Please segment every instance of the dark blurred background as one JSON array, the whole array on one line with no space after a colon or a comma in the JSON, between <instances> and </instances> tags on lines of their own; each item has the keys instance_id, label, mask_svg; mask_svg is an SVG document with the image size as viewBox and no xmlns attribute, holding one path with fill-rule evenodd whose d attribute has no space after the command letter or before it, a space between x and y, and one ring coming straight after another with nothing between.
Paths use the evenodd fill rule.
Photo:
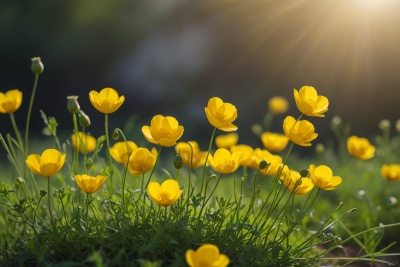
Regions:
<instances>
[{"instance_id":1,"label":"dark blurred background","mask_svg":"<svg viewBox=\"0 0 400 267\"><path fill-rule=\"evenodd\" d=\"M291 103L288 113L274 119L272 131L282 132L282 121L285 115L299 116L293 97L293 89L307 85L315 87L319 94L329 97L330 103L326 118L307 118L315 125L319 143L332 136L328 126L333 116L341 116L343 121L352 125L351 134L368 137L379 132L378 124L381 119L389 119L393 125L400 116L400 29L400 0L299 0L295 1L273 0L209 0L195 1L173 0L107 0L85 1L2 0L0 4L0 47L2 63L0 67L0 91L5 92L11 89L20 89L24 95L22 106L15 114L19 128L23 131L34 79L30 70L31 58L41 56L45 69L40 76L31 120L31 135L37 139L49 138L41 134L44 124L38 109L58 119L61 138L68 138L72 131L72 115L66 110L67 96L78 95L81 107L92 120L89 130L96 137L104 133L104 115L95 110L88 98L89 91L112 87L126 97L126 101L117 112L111 114L110 130L116 127L125 128L130 139L141 145L148 145L140 131L141 125L149 125L151 118L158 114L174 116L186 128L182 140L197 140L205 151L212 131L204 113L204 108L211 97L217 96L237 107L238 117L234 124L239 127L240 143L258 144L251 131L251 125L261 121L268 110L268 100L277 94L284 97ZM13 131L8 115L0 115L2 134ZM136 126L132 128L132 122L137 118Z\"/></svg>"}]
</instances>

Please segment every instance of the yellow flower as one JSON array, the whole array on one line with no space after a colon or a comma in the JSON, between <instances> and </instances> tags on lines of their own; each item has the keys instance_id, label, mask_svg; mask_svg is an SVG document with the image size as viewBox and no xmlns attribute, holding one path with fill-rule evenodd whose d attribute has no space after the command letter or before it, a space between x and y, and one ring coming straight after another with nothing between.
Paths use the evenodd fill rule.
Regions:
<instances>
[{"instance_id":1,"label":"yellow flower","mask_svg":"<svg viewBox=\"0 0 400 267\"><path fill-rule=\"evenodd\" d=\"M269 108L272 112L277 114L284 113L288 110L289 106L289 105L286 99L282 97L278 96L271 98L268 103L269 107Z\"/></svg>"},{"instance_id":2,"label":"yellow flower","mask_svg":"<svg viewBox=\"0 0 400 267\"><path fill-rule=\"evenodd\" d=\"M76 141L76 137L75 132L73 135L72 133L71 140L72 146L76 149L78 145L78 150L82 153L84 153L84 148L81 143L82 141L86 148L86 152L89 153L95 150L96 146L96 140L93 136L87 135L81 132L79 132L78 143Z\"/></svg>"},{"instance_id":3,"label":"yellow flower","mask_svg":"<svg viewBox=\"0 0 400 267\"><path fill-rule=\"evenodd\" d=\"M280 177L279 176L280 179L283 183L286 188L292 192L298 180L301 179L300 183L296 188L294 192L294 194L298 195L302 195L306 194L312 190L314 186L313 182L308 178L303 177L302 179L301 176L297 171L289 170L289 169L286 164L285 166Z\"/></svg>"},{"instance_id":4,"label":"yellow flower","mask_svg":"<svg viewBox=\"0 0 400 267\"><path fill-rule=\"evenodd\" d=\"M168 147L175 145L177 140L183 135L184 127L179 125L178 121L174 118L169 116L165 117L161 115L156 115L151 121L151 126L143 126L142 131L146 139L150 142L161 146Z\"/></svg>"},{"instance_id":5,"label":"yellow flower","mask_svg":"<svg viewBox=\"0 0 400 267\"><path fill-rule=\"evenodd\" d=\"M172 179L167 179L169 180L164 181L161 186L158 182L152 182L148 185L147 190L148 193L151 199L157 204L163 206L169 206L175 203L183 193L183 190L180 190L180 188L178 182Z\"/></svg>"},{"instance_id":6,"label":"yellow flower","mask_svg":"<svg viewBox=\"0 0 400 267\"><path fill-rule=\"evenodd\" d=\"M223 135L219 135L215 140L216 146L219 148L224 148L228 149L237 144L239 136L235 133L229 133L231 134Z\"/></svg>"},{"instance_id":7,"label":"yellow flower","mask_svg":"<svg viewBox=\"0 0 400 267\"><path fill-rule=\"evenodd\" d=\"M279 152L283 150L287 145L289 140L285 135L276 133L274 133L266 132L262 134L261 139L265 148L270 151L275 152Z\"/></svg>"},{"instance_id":8,"label":"yellow flower","mask_svg":"<svg viewBox=\"0 0 400 267\"><path fill-rule=\"evenodd\" d=\"M186 253L186 260L187 264L191 267L225 267L230 263L229 259L225 254L221 254L217 246L210 244L205 244L201 246L196 251L189 249Z\"/></svg>"},{"instance_id":9,"label":"yellow flower","mask_svg":"<svg viewBox=\"0 0 400 267\"><path fill-rule=\"evenodd\" d=\"M332 190L336 188L342 181L342 178L338 176L333 176L332 170L328 167L323 165L319 166L316 169L315 165L311 165L309 168L310 177L316 187L326 190Z\"/></svg>"},{"instance_id":10,"label":"yellow flower","mask_svg":"<svg viewBox=\"0 0 400 267\"><path fill-rule=\"evenodd\" d=\"M254 152L253 148L247 145L237 145L230 148L231 153L237 152L238 151L242 152L240 164L240 166L251 167L253 167L256 163L255 162L257 159L254 153Z\"/></svg>"},{"instance_id":11,"label":"yellow flower","mask_svg":"<svg viewBox=\"0 0 400 267\"><path fill-rule=\"evenodd\" d=\"M394 164L387 166L389 165L384 164L381 169L381 176L387 180L395 182L396 181L400 181L400 165Z\"/></svg>"},{"instance_id":12,"label":"yellow flower","mask_svg":"<svg viewBox=\"0 0 400 267\"><path fill-rule=\"evenodd\" d=\"M375 146L371 145L367 138L359 138L356 136L352 136L348 138L347 144L348 152L353 156L357 158L362 160L366 160L371 158L374 156L375 150Z\"/></svg>"},{"instance_id":13,"label":"yellow flower","mask_svg":"<svg viewBox=\"0 0 400 267\"><path fill-rule=\"evenodd\" d=\"M273 175L277 174L278 170L282 163L282 159L280 156L274 155L273 155L269 152L267 150L263 150L259 148L254 149L254 154L256 159L252 168L258 169L259 165L262 160L266 160L270 165L269 168L267 168L260 170L260 173L264 175Z\"/></svg>"},{"instance_id":14,"label":"yellow flower","mask_svg":"<svg viewBox=\"0 0 400 267\"><path fill-rule=\"evenodd\" d=\"M309 86L303 86L298 93L296 89L294 89L294 96L298 109L304 114L308 116L315 116L322 117L326 116L321 113L325 113L328 109L329 102L327 98L323 96L318 96L317 91L313 87Z\"/></svg>"},{"instance_id":15,"label":"yellow flower","mask_svg":"<svg viewBox=\"0 0 400 267\"><path fill-rule=\"evenodd\" d=\"M214 97L209 100L207 107L205 107L205 112L209 122L211 125L223 131L228 131L226 132L235 131L239 128L231 123L237 118L237 111L235 106L229 103L224 103L219 97Z\"/></svg>"},{"instance_id":16,"label":"yellow flower","mask_svg":"<svg viewBox=\"0 0 400 267\"><path fill-rule=\"evenodd\" d=\"M105 176L99 175L96 177L89 176L85 174L81 175L77 175L76 174L75 179L78 185L84 192L89 193L94 193L99 190L99 189L104 183L107 178Z\"/></svg>"},{"instance_id":17,"label":"yellow flower","mask_svg":"<svg viewBox=\"0 0 400 267\"><path fill-rule=\"evenodd\" d=\"M138 148L132 152L132 154L129 159L129 163L128 166L129 170L132 175L139 175L144 174L151 170L151 168L155 165L157 158L158 154L155 148L152 149L151 154L148 149L144 148Z\"/></svg>"},{"instance_id":18,"label":"yellow flower","mask_svg":"<svg viewBox=\"0 0 400 267\"><path fill-rule=\"evenodd\" d=\"M314 133L314 125L306 120L301 120L296 123L296 121L293 117L289 116L287 116L283 124L283 129L285 134L292 142L301 146L311 146L311 141L315 139L318 135L319 134Z\"/></svg>"},{"instance_id":19,"label":"yellow flower","mask_svg":"<svg viewBox=\"0 0 400 267\"><path fill-rule=\"evenodd\" d=\"M94 107L99 111L103 113L108 114L115 112L123 103L126 97L122 96L120 98L117 92L117 91L111 88L104 88L99 93L93 90L89 93L89 98Z\"/></svg>"},{"instance_id":20,"label":"yellow flower","mask_svg":"<svg viewBox=\"0 0 400 267\"><path fill-rule=\"evenodd\" d=\"M192 166L193 168L197 168L205 165L207 152L201 151L197 142L193 141L189 141L189 142L193 149L193 153ZM185 165L190 166L190 159L192 151L190 147L187 143L181 142L177 144L176 143L175 149L176 153L180 153L182 156Z\"/></svg>"},{"instance_id":21,"label":"yellow flower","mask_svg":"<svg viewBox=\"0 0 400 267\"><path fill-rule=\"evenodd\" d=\"M28 167L35 173L42 176L49 178L58 172L62 167L65 161L66 155L61 155L61 153L54 149L48 149L43 152L41 156L35 154L29 155L26 161Z\"/></svg>"},{"instance_id":22,"label":"yellow flower","mask_svg":"<svg viewBox=\"0 0 400 267\"><path fill-rule=\"evenodd\" d=\"M237 151L231 154L227 149L221 148L215 152L214 157L210 154L208 158L208 162L210 165L214 170L223 174L228 174L234 172L239 166L241 159L241 151Z\"/></svg>"},{"instance_id":23,"label":"yellow flower","mask_svg":"<svg viewBox=\"0 0 400 267\"><path fill-rule=\"evenodd\" d=\"M18 110L22 102L22 92L16 89L12 90L10 90L4 94L0 92L0 113L12 113Z\"/></svg>"},{"instance_id":24,"label":"yellow flower","mask_svg":"<svg viewBox=\"0 0 400 267\"><path fill-rule=\"evenodd\" d=\"M110 149L110 153L114 160L121 164L125 165L128 157L127 151L127 147L125 142L118 142L111 148ZM130 155L134 150L138 149L137 145L134 142L130 141L127 141L128 145L129 153Z\"/></svg>"}]
</instances>

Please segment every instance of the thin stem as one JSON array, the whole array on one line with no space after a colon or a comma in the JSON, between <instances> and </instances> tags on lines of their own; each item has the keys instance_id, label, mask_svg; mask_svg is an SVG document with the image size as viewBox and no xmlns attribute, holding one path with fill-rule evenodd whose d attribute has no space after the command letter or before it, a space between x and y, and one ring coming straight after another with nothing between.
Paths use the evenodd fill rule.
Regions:
<instances>
[{"instance_id":1,"label":"thin stem","mask_svg":"<svg viewBox=\"0 0 400 267\"><path fill-rule=\"evenodd\" d=\"M79 139L80 141L79 135L77 123L76 115L77 114L73 113L73 119L75 135L75 142L76 146L75 151L75 175L78 175L79 173L79 148L78 150L79 144ZM79 203L82 207L82 190L83 189L79 188L78 195L79 201Z\"/></svg>"},{"instance_id":2,"label":"thin stem","mask_svg":"<svg viewBox=\"0 0 400 267\"><path fill-rule=\"evenodd\" d=\"M52 226L53 222L53 216L51 210L51 198L50 183L50 176L48 179L48 207L51 219L51 223L50 223Z\"/></svg>"},{"instance_id":3,"label":"thin stem","mask_svg":"<svg viewBox=\"0 0 400 267\"><path fill-rule=\"evenodd\" d=\"M9 113L10 115L11 120L15 133L17 137L17 139L21 149L21 151L23 154L24 158L26 158L25 155L24 149L22 143L21 137L18 130L15 120L14 115L13 113Z\"/></svg>"},{"instance_id":4,"label":"thin stem","mask_svg":"<svg viewBox=\"0 0 400 267\"><path fill-rule=\"evenodd\" d=\"M35 94L37 86L39 74L36 74L35 76L35 80L31 97L28 113L27 118L26 126L25 143L25 152L27 156L28 154L28 148L29 132L29 128L31 113L32 108Z\"/></svg>"},{"instance_id":5,"label":"thin stem","mask_svg":"<svg viewBox=\"0 0 400 267\"><path fill-rule=\"evenodd\" d=\"M108 153L109 166L110 170L110 190L112 193L112 188L113 182L112 178L113 174L112 163L110 151L109 139L108 130L108 114L105 114L105 127L106 137Z\"/></svg>"},{"instance_id":6,"label":"thin stem","mask_svg":"<svg viewBox=\"0 0 400 267\"><path fill-rule=\"evenodd\" d=\"M199 221L203 210L205 206L208 202L212 195L218 185L221 178L223 174L221 173L217 182L215 186L208 199L206 201L207 186L208 184L205 185L205 193L203 201L203 205L202 206L198 217L198 221Z\"/></svg>"},{"instance_id":7,"label":"thin stem","mask_svg":"<svg viewBox=\"0 0 400 267\"><path fill-rule=\"evenodd\" d=\"M190 143L188 141L187 143L191 148L191 153L190 168L189 181L188 190L187 197L187 201L189 201L190 195L191 182L192 167L193 159L193 149ZM187 210L188 208L189 204L188 206L187 204ZM204 173L203 174L204 176Z\"/></svg>"},{"instance_id":8,"label":"thin stem","mask_svg":"<svg viewBox=\"0 0 400 267\"><path fill-rule=\"evenodd\" d=\"M89 201L89 193L87 193L86 204L87 207L86 212L86 219L87 229L89 225L88 219L88 215Z\"/></svg>"},{"instance_id":9,"label":"thin stem","mask_svg":"<svg viewBox=\"0 0 400 267\"><path fill-rule=\"evenodd\" d=\"M124 140L126 145L127 153L127 160L125 166L123 179L122 192L123 207L125 211L125 194L126 178L128 166L129 161L130 157L130 153L128 143L125 137L125 136L122 131L118 128L116 130L120 132L123 137Z\"/></svg>"},{"instance_id":10,"label":"thin stem","mask_svg":"<svg viewBox=\"0 0 400 267\"><path fill-rule=\"evenodd\" d=\"M168 206L165 206L165 223L167 220L167 214Z\"/></svg>"},{"instance_id":11,"label":"thin stem","mask_svg":"<svg viewBox=\"0 0 400 267\"><path fill-rule=\"evenodd\" d=\"M151 173L146 185L146 189L148 185L149 184L153 174L158 162L159 156L161 152L162 148L162 146L160 146L160 149L159 149L156 161ZM143 189L140 194L139 198L139 200L143 192Z\"/></svg>"},{"instance_id":12,"label":"thin stem","mask_svg":"<svg viewBox=\"0 0 400 267\"><path fill-rule=\"evenodd\" d=\"M88 174L87 173L86 163L87 159L87 135L85 135L85 141L83 145L82 143L84 150L84 173ZM85 127L83 127L82 132L82 134L85 134ZM83 143L82 140L81 142Z\"/></svg>"},{"instance_id":13,"label":"thin stem","mask_svg":"<svg viewBox=\"0 0 400 267\"><path fill-rule=\"evenodd\" d=\"M203 186L205 175L205 171L208 159L209 154L211 149L214 136L217 128L214 128L210 142L205 162L203 169L202 182L201 186L200 195L202 194Z\"/></svg>"}]
</instances>

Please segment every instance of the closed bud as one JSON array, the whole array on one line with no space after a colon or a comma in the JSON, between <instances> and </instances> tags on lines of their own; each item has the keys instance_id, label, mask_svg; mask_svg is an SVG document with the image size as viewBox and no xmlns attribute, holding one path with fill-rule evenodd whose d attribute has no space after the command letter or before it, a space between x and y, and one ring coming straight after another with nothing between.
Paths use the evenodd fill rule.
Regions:
<instances>
[{"instance_id":1,"label":"closed bud","mask_svg":"<svg viewBox=\"0 0 400 267\"><path fill-rule=\"evenodd\" d=\"M262 126L259 124L253 124L251 128L252 131L255 135L260 137L263 131Z\"/></svg>"},{"instance_id":2,"label":"closed bud","mask_svg":"<svg viewBox=\"0 0 400 267\"><path fill-rule=\"evenodd\" d=\"M262 160L259 164L259 168L260 170L263 169L267 168L269 164L268 163L266 160Z\"/></svg>"},{"instance_id":3,"label":"closed bud","mask_svg":"<svg viewBox=\"0 0 400 267\"><path fill-rule=\"evenodd\" d=\"M40 196L44 197L45 196L47 195L47 192L44 190L40 190Z\"/></svg>"},{"instance_id":4,"label":"closed bud","mask_svg":"<svg viewBox=\"0 0 400 267\"><path fill-rule=\"evenodd\" d=\"M183 165L184 163L183 156L182 158L181 154L177 154L174 158L174 165L176 169L180 169Z\"/></svg>"},{"instance_id":5,"label":"closed bud","mask_svg":"<svg viewBox=\"0 0 400 267\"><path fill-rule=\"evenodd\" d=\"M244 174L243 178L242 176L242 182L246 182L244 181L246 180L248 175L247 174Z\"/></svg>"},{"instance_id":6,"label":"closed bud","mask_svg":"<svg viewBox=\"0 0 400 267\"><path fill-rule=\"evenodd\" d=\"M104 135L100 136L97 140L97 143L101 144L102 143L106 140L106 135Z\"/></svg>"},{"instance_id":7,"label":"closed bud","mask_svg":"<svg viewBox=\"0 0 400 267\"><path fill-rule=\"evenodd\" d=\"M89 157L86 161L86 167L89 171L93 165L93 160L90 158Z\"/></svg>"},{"instance_id":8,"label":"closed bud","mask_svg":"<svg viewBox=\"0 0 400 267\"><path fill-rule=\"evenodd\" d=\"M344 202L340 202L339 207L340 208L342 208L344 204L342 203Z\"/></svg>"},{"instance_id":9,"label":"closed bud","mask_svg":"<svg viewBox=\"0 0 400 267\"><path fill-rule=\"evenodd\" d=\"M386 119L382 119L384 120L381 120L379 124L379 128L382 130L386 130L384 129L390 128L390 121Z\"/></svg>"},{"instance_id":10,"label":"closed bud","mask_svg":"<svg viewBox=\"0 0 400 267\"><path fill-rule=\"evenodd\" d=\"M74 114L78 112L80 110L80 106L77 100L78 96L69 96L67 97L68 101L67 106L68 111Z\"/></svg>"},{"instance_id":11,"label":"closed bud","mask_svg":"<svg viewBox=\"0 0 400 267\"><path fill-rule=\"evenodd\" d=\"M307 177L307 176L309 173L308 169L304 168L300 171L301 178L302 177Z\"/></svg>"},{"instance_id":12,"label":"closed bud","mask_svg":"<svg viewBox=\"0 0 400 267\"><path fill-rule=\"evenodd\" d=\"M318 154L323 154L325 149L324 145L321 143L320 143L316 145L315 149Z\"/></svg>"},{"instance_id":13,"label":"closed bud","mask_svg":"<svg viewBox=\"0 0 400 267\"><path fill-rule=\"evenodd\" d=\"M206 188L210 180L215 178L218 177L214 174L211 174L207 177L206 182Z\"/></svg>"},{"instance_id":14,"label":"closed bud","mask_svg":"<svg viewBox=\"0 0 400 267\"><path fill-rule=\"evenodd\" d=\"M43 72L44 68L44 66L42 62L41 63L41 58L39 57L35 57L31 59L32 61L31 67L31 71L35 74L39 74Z\"/></svg>"},{"instance_id":15,"label":"closed bud","mask_svg":"<svg viewBox=\"0 0 400 267\"><path fill-rule=\"evenodd\" d=\"M79 122L81 126L85 128L91 125L91 122L89 117L81 110L79 112Z\"/></svg>"},{"instance_id":16,"label":"closed bud","mask_svg":"<svg viewBox=\"0 0 400 267\"><path fill-rule=\"evenodd\" d=\"M115 129L112 134L112 138L115 140L117 140L119 137L119 133L117 129Z\"/></svg>"}]
</instances>

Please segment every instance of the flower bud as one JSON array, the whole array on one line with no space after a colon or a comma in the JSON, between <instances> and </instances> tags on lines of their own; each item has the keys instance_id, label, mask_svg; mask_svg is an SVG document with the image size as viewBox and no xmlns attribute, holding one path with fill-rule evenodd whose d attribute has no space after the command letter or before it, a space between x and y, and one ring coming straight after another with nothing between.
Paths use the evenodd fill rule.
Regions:
<instances>
[{"instance_id":1,"label":"flower bud","mask_svg":"<svg viewBox=\"0 0 400 267\"><path fill-rule=\"evenodd\" d=\"M320 143L316 145L315 149L318 154L323 154L325 149L324 145L321 143Z\"/></svg>"},{"instance_id":2,"label":"flower bud","mask_svg":"<svg viewBox=\"0 0 400 267\"><path fill-rule=\"evenodd\" d=\"M40 190L40 196L44 197L45 196L47 195L47 192L44 190Z\"/></svg>"},{"instance_id":3,"label":"flower bud","mask_svg":"<svg viewBox=\"0 0 400 267\"><path fill-rule=\"evenodd\" d=\"M104 135L100 136L97 140L98 145L99 144L103 143L106 139L106 135Z\"/></svg>"},{"instance_id":4,"label":"flower bud","mask_svg":"<svg viewBox=\"0 0 400 267\"><path fill-rule=\"evenodd\" d=\"M182 158L181 154L177 154L174 158L174 165L176 169L180 169L183 165L184 163L183 156Z\"/></svg>"},{"instance_id":5,"label":"flower bud","mask_svg":"<svg viewBox=\"0 0 400 267\"><path fill-rule=\"evenodd\" d=\"M307 176L309 173L308 169L304 168L300 171L301 178L302 177L307 177Z\"/></svg>"},{"instance_id":6,"label":"flower bud","mask_svg":"<svg viewBox=\"0 0 400 267\"><path fill-rule=\"evenodd\" d=\"M259 168L260 170L263 169L267 168L269 164L268 163L266 160L262 160L259 164Z\"/></svg>"},{"instance_id":7,"label":"flower bud","mask_svg":"<svg viewBox=\"0 0 400 267\"><path fill-rule=\"evenodd\" d=\"M342 203L344 202L340 202L339 207L340 208L342 208L344 204Z\"/></svg>"},{"instance_id":8,"label":"flower bud","mask_svg":"<svg viewBox=\"0 0 400 267\"><path fill-rule=\"evenodd\" d=\"M335 116L334 118L333 116L332 123L332 124L339 125L341 124L341 118L339 116Z\"/></svg>"},{"instance_id":9,"label":"flower bud","mask_svg":"<svg viewBox=\"0 0 400 267\"><path fill-rule=\"evenodd\" d=\"M68 99L67 108L69 111L70 112L74 114L78 112L80 110L80 106L77 100L78 96L68 96L67 99Z\"/></svg>"},{"instance_id":10,"label":"flower bud","mask_svg":"<svg viewBox=\"0 0 400 267\"><path fill-rule=\"evenodd\" d=\"M384 120L381 120L379 124L379 128L382 130L386 129L390 127L390 121L386 119L382 119Z\"/></svg>"},{"instance_id":11,"label":"flower bud","mask_svg":"<svg viewBox=\"0 0 400 267\"><path fill-rule=\"evenodd\" d=\"M211 174L207 177L206 182L206 188L210 180L215 178L218 177L214 174Z\"/></svg>"},{"instance_id":12,"label":"flower bud","mask_svg":"<svg viewBox=\"0 0 400 267\"><path fill-rule=\"evenodd\" d=\"M89 171L93 165L93 160L90 158L89 157L86 161L86 167Z\"/></svg>"},{"instance_id":13,"label":"flower bud","mask_svg":"<svg viewBox=\"0 0 400 267\"><path fill-rule=\"evenodd\" d=\"M260 137L263 131L262 126L259 124L253 124L251 128L252 131L255 135Z\"/></svg>"},{"instance_id":14,"label":"flower bud","mask_svg":"<svg viewBox=\"0 0 400 267\"><path fill-rule=\"evenodd\" d=\"M81 126L85 128L91 125L91 122L89 117L81 110L79 112L79 122Z\"/></svg>"},{"instance_id":15,"label":"flower bud","mask_svg":"<svg viewBox=\"0 0 400 267\"><path fill-rule=\"evenodd\" d=\"M115 129L112 134L112 138L115 140L117 140L119 137L119 133L117 129Z\"/></svg>"},{"instance_id":16,"label":"flower bud","mask_svg":"<svg viewBox=\"0 0 400 267\"><path fill-rule=\"evenodd\" d=\"M42 62L41 63L41 58L39 57L35 57L31 59L32 61L31 67L31 71L35 74L39 74L43 72L44 68L44 66Z\"/></svg>"}]
</instances>

